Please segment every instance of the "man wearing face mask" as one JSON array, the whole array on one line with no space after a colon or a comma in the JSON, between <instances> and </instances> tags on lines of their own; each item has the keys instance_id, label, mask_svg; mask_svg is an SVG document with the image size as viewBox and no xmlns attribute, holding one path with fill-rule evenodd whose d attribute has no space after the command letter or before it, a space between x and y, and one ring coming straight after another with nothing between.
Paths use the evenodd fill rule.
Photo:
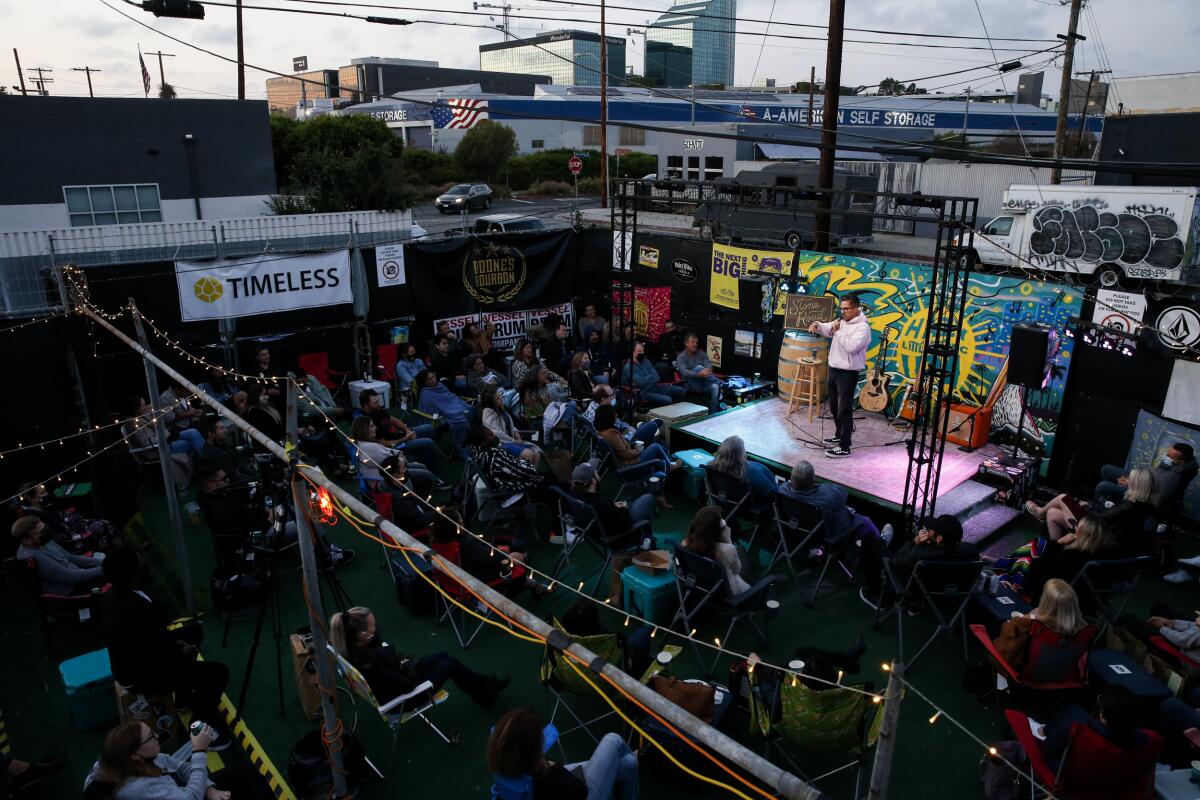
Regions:
<instances>
[{"instance_id":1,"label":"man wearing face mask","mask_svg":"<svg viewBox=\"0 0 1200 800\"><path fill-rule=\"evenodd\" d=\"M1189 484L1195 479L1200 468L1195 457L1194 448L1186 442L1176 442L1170 446L1153 471L1156 492L1153 501L1160 509L1170 511L1177 508ZM1118 504L1124 497L1127 489L1129 470L1109 464L1101 468L1101 480L1095 488L1095 500L1098 505L1108 500Z\"/></svg>"},{"instance_id":2,"label":"man wearing face mask","mask_svg":"<svg viewBox=\"0 0 1200 800\"><path fill-rule=\"evenodd\" d=\"M11 529L11 535L18 545L16 557L21 560L32 559L35 563L44 593L59 595L83 594L103 582L102 559L70 554L51 538L48 528L42 521L32 516L25 516L16 520Z\"/></svg>"},{"instance_id":3,"label":"man wearing face mask","mask_svg":"<svg viewBox=\"0 0 1200 800\"><path fill-rule=\"evenodd\" d=\"M622 385L634 384L639 389L643 398L654 407L669 405L680 402L686 397L686 389L682 386L672 383L662 383L658 369L646 353L645 343L639 339L633 346L632 361L626 363L622 371Z\"/></svg>"},{"instance_id":4,"label":"man wearing face mask","mask_svg":"<svg viewBox=\"0 0 1200 800\"><path fill-rule=\"evenodd\" d=\"M848 294L841 298L840 305L841 318L833 322L813 322L808 331L831 338L828 366L827 393L830 413L835 421L835 436L825 438L825 443L833 445L825 451L828 457L845 457L850 455L853 429L853 395L861 373L865 368L866 351L871 341L871 330L861 309L858 295Z\"/></svg>"}]
</instances>

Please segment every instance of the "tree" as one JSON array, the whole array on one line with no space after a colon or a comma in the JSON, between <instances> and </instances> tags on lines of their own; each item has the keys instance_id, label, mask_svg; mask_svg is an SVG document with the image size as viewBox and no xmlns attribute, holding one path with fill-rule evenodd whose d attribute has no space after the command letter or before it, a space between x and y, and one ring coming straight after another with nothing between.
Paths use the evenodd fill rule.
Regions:
<instances>
[{"instance_id":1,"label":"tree","mask_svg":"<svg viewBox=\"0 0 1200 800\"><path fill-rule=\"evenodd\" d=\"M368 210L395 210L407 208L411 201L400 189L399 161L403 146L383 122L362 114L345 116L321 116L304 122L282 117L271 117L272 141L280 196L273 197L269 204L276 213L328 213Z\"/></svg>"},{"instance_id":2,"label":"tree","mask_svg":"<svg viewBox=\"0 0 1200 800\"><path fill-rule=\"evenodd\" d=\"M6 95L8 94L8 90L6 86L0 85L0 95Z\"/></svg>"},{"instance_id":3,"label":"tree","mask_svg":"<svg viewBox=\"0 0 1200 800\"><path fill-rule=\"evenodd\" d=\"M160 89L158 95L160 99L175 99L177 95L176 91L172 85L164 82L160 85Z\"/></svg>"},{"instance_id":4,"label":"tree","mask_svg":"<svg viewBox=\"0 0 1200 800\"><path fill-rule=\"evenodd\" d=\"M491 182L493 176L501 175L507 163L517 152L517 142L515 132L507 126L485 119L469 130L459 143L454 152L454 160L463 177L469 179L483 179Z\"/></svg>"}]
</instances>

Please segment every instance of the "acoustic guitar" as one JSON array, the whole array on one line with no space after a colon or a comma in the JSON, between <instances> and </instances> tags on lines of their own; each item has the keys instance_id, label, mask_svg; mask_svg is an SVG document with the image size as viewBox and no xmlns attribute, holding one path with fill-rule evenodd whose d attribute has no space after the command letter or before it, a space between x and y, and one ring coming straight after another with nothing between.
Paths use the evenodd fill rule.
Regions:
<instances>
[{"instance_id":1,"label":"acoustic guitar","mask_svg":"<svg viewBox=\"0 0 1200 800\"><path fill-rule=\"evenodd\" d=\"M889 390L890 377L884 370L891 329L886 327L882 332L882 336L878 352L873 369L860 393L859 404L862 409L869 412L878 413L885 411L890 401Z\"/></svg>"}]
</instances>

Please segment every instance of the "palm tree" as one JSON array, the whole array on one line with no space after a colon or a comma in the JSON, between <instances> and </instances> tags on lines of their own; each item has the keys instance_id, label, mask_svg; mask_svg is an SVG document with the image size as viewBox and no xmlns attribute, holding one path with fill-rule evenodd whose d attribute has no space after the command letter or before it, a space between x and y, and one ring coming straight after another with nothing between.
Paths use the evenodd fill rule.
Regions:
<instances>
[{"instance_id":1,"label":"palm tree","mask_svg":"<svg viewBox=\"0 0 1200 800\"><path fill-rule=\"evenodd\" d=\"M160 87L158 95L160 99L176 99L176 91L172 85L164 82Z\"/></svg>"}]
</instances>

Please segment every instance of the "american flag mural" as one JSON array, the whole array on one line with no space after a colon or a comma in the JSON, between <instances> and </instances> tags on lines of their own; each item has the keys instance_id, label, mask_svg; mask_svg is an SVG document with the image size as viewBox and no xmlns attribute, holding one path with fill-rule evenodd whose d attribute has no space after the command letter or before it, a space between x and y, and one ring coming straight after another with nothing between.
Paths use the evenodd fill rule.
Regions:
<instances>
[{"instance_id":1,"label":"american flag mural","mask_svg":"<svg viewBox=\"0 0 1200 800\"><path fill-rule=\"evenodd\" d=\"M479 99L464 99L454 98L435 105L431 112L431 117L436 128L441 129L469 129L475 126L479 121L488 119L488 101Z\"/></svg>"}]
</instances>

